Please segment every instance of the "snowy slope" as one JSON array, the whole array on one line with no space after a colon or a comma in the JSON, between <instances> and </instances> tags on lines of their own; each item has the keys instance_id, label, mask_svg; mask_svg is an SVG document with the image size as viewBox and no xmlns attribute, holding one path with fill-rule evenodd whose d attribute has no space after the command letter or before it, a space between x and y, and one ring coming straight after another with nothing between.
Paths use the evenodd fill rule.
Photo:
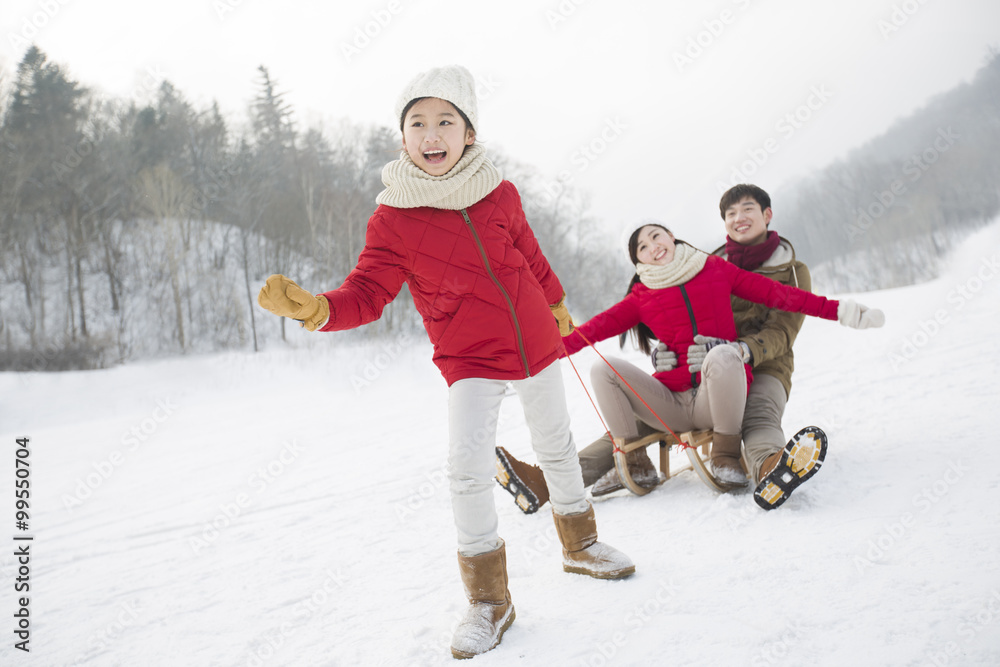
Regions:
<instances>
[{"instance_id":1,"label":"snowy slope","mask_svg":"<svg viewBox=\"0 0 1000 667\"><path fill-rule=\"evenodd\" d=\"M104 371L55 374L0 374L0 441L12 452L16 436L31 436L33 486L30 656L15 650L8 630L0 647L2 665L450 665L450 632L463 605L445 475L446 390L423 339L347 348L335 337L295 332L297 348L136 364ZM776 512L762 512L748 495L716 495L686 472L644 498L617 495L596 503L601 538L632 555L639 569L632 579L610 583L564 573L549 510L524 517L500 488L496 492L517 619L499 649L475 659L481 665L962 665L1000 665L1000 449L997 442L1000 225L995 224L961 246L943 277L931 283L856 297L888 313L884 330L856 332L822 321L808 321L796 345L795 387L785 418L786 434L813 422L826 430L832 442L824 470ZM570 366L563 362L578 447L598 436L602 428ZM511 451L533 461L517 398L506 401L498 437ZM11 628L15 567L12 540L0 559L2 610ZM3 509L13 526L11 453L0 481ZM583 376L597 356L587 350L573 357Z\"/></svg>"}]
</instances>

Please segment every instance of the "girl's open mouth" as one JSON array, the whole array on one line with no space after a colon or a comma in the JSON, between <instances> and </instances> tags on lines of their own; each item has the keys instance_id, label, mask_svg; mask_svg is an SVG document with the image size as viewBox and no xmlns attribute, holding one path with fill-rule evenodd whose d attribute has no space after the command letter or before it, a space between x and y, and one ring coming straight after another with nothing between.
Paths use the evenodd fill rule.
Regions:
<instances>
[{"instance_id":1,"label":"girl's open mouth","mask_svg":"<svg viewBox=\"0 0 1000 667\"><path fill-rule=\"evenodd\" d=\"M447 154L445 150L438 149L423 152L424 159L430 164L439 164L444 162Z\"/></svg>"}]
</instances>

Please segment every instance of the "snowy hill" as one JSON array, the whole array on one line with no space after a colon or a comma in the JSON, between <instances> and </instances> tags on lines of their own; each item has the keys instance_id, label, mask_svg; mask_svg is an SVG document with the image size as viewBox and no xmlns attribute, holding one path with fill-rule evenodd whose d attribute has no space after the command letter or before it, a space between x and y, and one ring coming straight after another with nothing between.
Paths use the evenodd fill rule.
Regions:
<instances>
[{"instance_id":1,"label":"snowy hill","mask_svg":"<svg viewBox=\"0 0 1000 667\"><path fill-rule=\"evenodd\" d=\"M338 337L295 331L295 349L222 354L63 374L0 374L0 427L8 455L0 487L13 532L14 439L30 436L32 497L30 582L31 654L14 649L16 638L9 629L0 648L2 665L296 665L454 665L448 649L452 628L463 607L446 479L446 391L424 338L346 347ZM797 370L784 424L786 435L809 423L826 429L831 443L825 468L776 512L758 510L749 495L716 495L687 472L643 498L618 495L595 503L601 538L632 556L638 573L626 581L599 581L561 572L559 547L549 509L523 516L498 486L496 494L517 619L498 649L476 659L475 665L571 665L988 665L1000 665L1000 450L997 443L1000 224L993 224L960 246L940 279L919 286L857 295L858 301L884 309L889 322L881 331L852 331L824 321L808 321L796 344ZM578 448L600 435L601 426L569 363L562 361ZM514 398L505 403L498 440L512 451L533 461L519 406ZM8 629L15 610L15 541L0 556L0 584ZM597 355L585 350L573 358L583 376Z\"/></svg>"}]
</instances>

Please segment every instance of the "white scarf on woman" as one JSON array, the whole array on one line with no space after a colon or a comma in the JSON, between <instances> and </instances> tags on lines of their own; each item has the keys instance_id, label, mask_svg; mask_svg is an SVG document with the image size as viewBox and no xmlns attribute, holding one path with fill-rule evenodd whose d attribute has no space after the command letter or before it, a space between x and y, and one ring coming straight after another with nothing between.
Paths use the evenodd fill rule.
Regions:
<instances>
[{"instance_id":1,"label":"white scarf on woman","mask_svg":"<svg viewBox=\"0 0 1000 667\"><path fill-rule=\"evenodd\" d=\"M389 163L382 170L382 180L386 187L377 197L377 203L399 208L431 207L452 210L461 210L481 200L496 188L502 181L501 174L488 158L484 146L475 143L466 148L462 157L448 173L440 176L434 176L420 169L404 150L398 160Z\"/></svg>"},{"instance_id":2,"label":"white scarf on woman","mask_svg":"<svg viewBox=\"0 0 1000 667\"><path fill-rule=\"evenodd\" d=\"M660 289L684 284L696 275L703 269L708 258L707 254L685 243L676 243L672 261L665 265L652 265L640 263L636 264L636 271L642 283L647 287L653 289Z\"/></svg>"}]
</instances>

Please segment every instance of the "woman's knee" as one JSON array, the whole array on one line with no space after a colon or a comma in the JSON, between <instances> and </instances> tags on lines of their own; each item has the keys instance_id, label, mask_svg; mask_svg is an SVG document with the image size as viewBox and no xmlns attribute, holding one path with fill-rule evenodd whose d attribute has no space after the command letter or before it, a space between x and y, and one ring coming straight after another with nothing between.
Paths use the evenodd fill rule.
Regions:
<instances>
[{"instance_id":1,"label":"woman's knee","mask_svg":"<svg viewBox=\"0 0 1000 667\"><path fill-rule=\"evenodd\" d=\"M591 382L595 384L602 383L615 383L617 379L617 375L612 367L619 360L613 357L607 357L607 363L603 360L594 363L591 367L590 372Z\"/></svg>"},{"instance_id":2,"label":"woman's knee","mask_svg":"<svg viewBox=\"0 0 1000 667\"><path fill-rule=\"evenodd\" d=\"M703 364L702 373L707 376L725 374L731 374L735 375L737 371L741 374L745 374L742 356L735 348L729 345L718 345L710 350L706 356Z\"/></svg>"}]
</instances>

